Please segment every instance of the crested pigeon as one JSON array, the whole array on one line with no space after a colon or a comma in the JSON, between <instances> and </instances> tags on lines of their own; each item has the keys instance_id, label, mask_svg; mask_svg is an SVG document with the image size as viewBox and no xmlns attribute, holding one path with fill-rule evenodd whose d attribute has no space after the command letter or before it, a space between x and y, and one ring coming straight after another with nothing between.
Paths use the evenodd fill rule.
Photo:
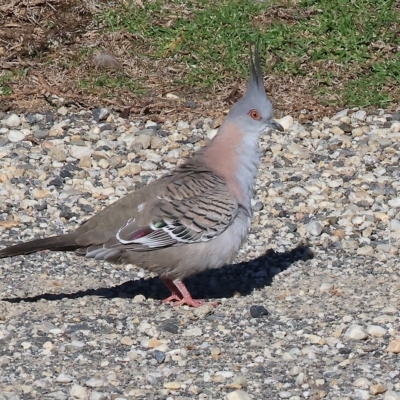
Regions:
<instances>
[{"instance_id":1,"label":"crested pigeon","mask_svg":"<svg viewBox=\"0 0 400 400\"><path fill-rule=\"evenodd\" d=\"M260 163L259 135L272 129L283 131L282 126L273 120L273 107L265 92L257 45L253 55L250 51L250 77L245 94L230 110L214 138L201 149L195 152L178 167L166 175L117 201L88 220L71 233L30 241L0 250L0 258L24 255L43 250L62 251L74 251L77 255L111 262L130 263L158 274L172 293L162 302L175 301L174 305L201 306L205 301L193 299L183 282L185 278L205 270L219 268L233 261L247 237L253 214L251 204L254 183Z\"/></svg>"}]
</instances>

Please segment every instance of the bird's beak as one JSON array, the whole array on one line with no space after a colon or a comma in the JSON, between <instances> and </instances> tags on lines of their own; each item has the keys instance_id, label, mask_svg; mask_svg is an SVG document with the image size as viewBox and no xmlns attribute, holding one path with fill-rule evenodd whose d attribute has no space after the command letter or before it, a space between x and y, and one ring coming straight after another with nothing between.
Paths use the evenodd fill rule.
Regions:
<instances>
[{"instance_id":1,"label":"bird's beak","mask_svg":"<svg viewBox=\"0 0 400 400\"><path fill-rule=\"evenodd\" d=\"M279 123L272 119L269 122L268 120L267 126L276 130L283 132L284 130L284 129Z\"/></svg>"}]
</instances>

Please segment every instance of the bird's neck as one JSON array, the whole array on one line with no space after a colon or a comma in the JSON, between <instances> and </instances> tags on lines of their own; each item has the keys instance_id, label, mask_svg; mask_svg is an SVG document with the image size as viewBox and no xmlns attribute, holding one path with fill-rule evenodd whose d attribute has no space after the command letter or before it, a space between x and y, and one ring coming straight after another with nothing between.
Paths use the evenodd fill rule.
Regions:
<instances>
[{"instance_id":1,"label":"bird's neck","mask_svg":"<svg viewBox=\"0 0 400 400\"><path fill-rule=\"evenodd\" d=\"M203 149L202 154L206 165L217 175L223 178L226 182L230 191L237 199L239 203L251 213L251 201L253 194L253 189L260 162L259 142L257 134L246 134L240 131L231 124L225 122L221 127L216 137Z\"/></svg>"}]
</instances>

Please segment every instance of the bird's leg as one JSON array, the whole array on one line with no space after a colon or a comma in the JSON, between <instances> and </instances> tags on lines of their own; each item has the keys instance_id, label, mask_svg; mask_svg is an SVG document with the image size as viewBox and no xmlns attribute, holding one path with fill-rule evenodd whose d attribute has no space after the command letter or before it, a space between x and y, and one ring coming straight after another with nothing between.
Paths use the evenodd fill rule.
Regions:
<instances>
[{"instance_id":1,"label":"bird's leg","mask_svg":"<svg viewBox=\"0 0 400 400\"><path fill-rule=\"evenodd\" d=\"M203 300L199 300L193 299L191 295L183 282L179 280L174 280L174 281L167 279L162 279L165 284L171 292L171 296L163 300L163 304L170 301L175 301L174 306L188 305L197 308L203 305L206 302ZM217 303L210 303L213 307L217 307Z\"/></svg>"},{"instance_id":2,"label":"bird's leg","mask_svg":"<svg viewBox=\"0 0 400 400\"><path fill-rule=\"evenodd\" d=\"M172 301L180 301L182 300L182 296L179 290L175 285L173 281L168 279L162 279L162 280L167 287L171 292L171 296L168 297L162 301L162 303L166 303Z\"/></svg>"},{"instance_id":3,"label":"bird's leg","mask_svg":"<svg viewBox=\"0 0 400 400\"><path fill-rule=\"evenodd\" d=\"M179 291L181 295L181 299L174 304L174 308L175 307L186 304L195 308L197 308L203 305L204 304L204 300L199 300L193 299L191 295L183 282L179 280L175 280L172 282Z\"/></svg>"}]
</instances>

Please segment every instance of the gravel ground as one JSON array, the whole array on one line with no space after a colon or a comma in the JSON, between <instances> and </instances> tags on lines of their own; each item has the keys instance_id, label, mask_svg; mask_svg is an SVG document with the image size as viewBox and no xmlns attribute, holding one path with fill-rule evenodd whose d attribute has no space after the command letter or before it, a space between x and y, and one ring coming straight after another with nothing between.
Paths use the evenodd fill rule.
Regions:
<instances>
[{"instance_id":1,"label":"gravel ground","mask_svg":"<svg viewBox=\"0 0 400 400\"><path fill-rule=\"evenodd\" d=\"M220 301L216 310L207 305L197 309L160 304L167 293L165 286L155 277L131 265L119 266L80 258L68 253L42 253L0 261L0 400L35 399L179 399L236 400L259 399L371 399L400 400L400 265L398 257L400 232L400 112L391 115L380 109L371 115L362 110L344 110L333 117L304 126L287 116L280 120L287 130L284 134L275 132L260 139L264 157L257 181L252 231L235 264L190 278L187 283L194 296ZM164 173L214 135L220 120L202 119L192 122L166 122L161 126L149 121L128 122L105 109L78 112L62 107L52 114L0 115L0 246L69 231L111 202Z\"/></svg>"}]
</instances>

